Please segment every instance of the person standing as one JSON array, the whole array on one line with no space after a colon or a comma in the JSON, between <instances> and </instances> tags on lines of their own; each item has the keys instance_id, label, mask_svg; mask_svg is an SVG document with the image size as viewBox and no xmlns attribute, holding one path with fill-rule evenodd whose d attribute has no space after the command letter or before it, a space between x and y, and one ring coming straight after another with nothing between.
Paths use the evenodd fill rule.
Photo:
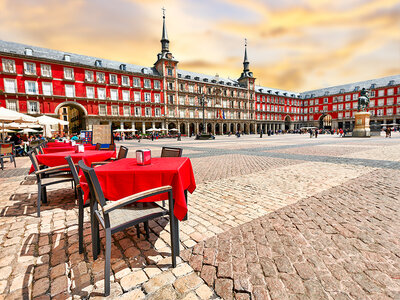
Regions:
<instances>
[{"instance_id":1,"label":"person standing","mask_svg":"<svg viewBox=\"0 0 400 300\"><path fill-rule=\"evenodd\" d=\"M318 129L316 129L315 132L315 138L319 137L318 136Z\"/></svg>"},{"instance_id":2,"label":"person standing","mask_svg":"<svg viewBox=\"0 0 400 300\"><path fill-rule=\"evenodd\" d=\"M260 138L262 138L263 134L263 130L261 128L260 133Z\"/></svg>"}]
</instances>

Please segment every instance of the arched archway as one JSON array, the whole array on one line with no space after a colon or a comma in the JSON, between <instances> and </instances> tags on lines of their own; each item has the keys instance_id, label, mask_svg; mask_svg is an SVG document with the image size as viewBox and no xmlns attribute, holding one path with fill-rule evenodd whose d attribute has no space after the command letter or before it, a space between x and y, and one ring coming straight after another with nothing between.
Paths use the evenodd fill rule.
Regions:
<instances>
[{"instance_id":1,"label":"arched archway","mask_svg":"<svg viewBox=\"0 0 400 300\"><path fill-rule=\"evenodd\" d=\"M230 126L230 131L231 133L235 133L234 125L232 122Z\"/></svg>"},{"instance_id":2,"label":"arched archway","mask_svg":"<svg viewBox=\"0 0 400 300\"><path fill-rule=\"evenodd\" d=\"M173 123L169 123L168 126L169 131L170 129L174 129L175 128L176 130L176 124L172 122Z\"/></svg>"},{"instance_id":3,"label":"arched archway","mask_svg":"<svg viewBox=\"0 0 400 300\"><path fill-rule=\"evenodd\" d=\"M240 131L241 129L241 127L239 123L237 125L237 131Z\"/></svg>"},{"instance_id":4,"label":"arched archway","mask_svg":"<svg viewBox=\"0 0 400 300\"><path fill-rule=\"evenodd\" d=\"M285 130L287 131L291 129L291 119L289 115L287 115L284 120L285 120Z\"/></svg>"},{"instance_id":5,"label":"arched archway","mask_svg":"<svg viewBox=\"0 0 400 300\"><path fill-rule=\"evenodd\" d=\"M220 129L220 125L218 122L215 126L215 132L218 136L219 135L221 134Z\"/></svg>"},{"instance_id":6,"label":"arched archway","mask_svg":"<svg viewBox=\"0 0 400 300\"><path fill-rule=\"evenodd\" d=\"M208 123L206 128L207 128L206 132L207 130L207 133L212 133L212 124L210 123Z\"/></svg>"},{"instance_id":7,"label":"arched archway","mask_svg":"<svg viewBox=\"0 0 400 300\"><path fill-rule=\"evenodd\" d=\"M254 124L250 124L250 134L252 134L256 133L254 130Z\"/></svg>"},{"instance_id":8,"label":"arched archway","mask_svg":"<svg viewBox=\"0 0 400 300\"><path fill-rule=\"evenodd\" d=\"M189 128L189 136L191 136L195 135L195 125L194 123L190 123Z\"/></svg>"},{"instance_id":9,"label":"arched archway","mask_svg":"<svg viewBox=\"0 0 400 300\"><path fill-rule=\"evenodd\" d=\"M332 127L332 118L330 114L324 114L320 116L319 121L319 128L324 129L331 129Z\"/></svg>"},{"instance_id":10,"label":"arched archway","mask_svg":"<svg viewBox=\"0 0 400 300\"><path fill-rule=\"evenodd\" d=\"M196 134L199 134L203 132L204 130L203 131L204 127L203 129L203 123L200 123L199 126L199 132Z\"/></svg>"},{"instance_id":11,"label":"arched archway","mask_svg":"<svg viewBox=\"0 0 400 300\"><path fill-rule=\"evenodd\" d=\"M63 131L65 132L69 131L70 134L80 133L81 130L86 130L87 126L86 121L88 113L85 107L79 103L71 101L67 101L59 104L55 109L55 114L59 116L62 120L70 122L68 126L64 126Z\"/></svg>"},{"instance_id":12,"label":"arched archway","mask_svg":"<svg viewBox=\"0 0 400 300\"><path fill-rule=\"evenodd\" d=\"M223 127L222 133L225 134L227 133L228 129L228 127L226 123L225 124L224 122Z\"/></svg>"},{"instance_id":13,"label":"arched archway","mask_svg":"<svg viewBox=\"0 0 400 300\"><path fill-rule=\"evenodd\" d=\"M181 134L186 134L186 127L184 123L181 123L180 126L180 130Z\"/></svg>"},{"instance_id":14,"label":"arched archway","mask_svg":"<svg viewBox=\"0 0 400 300\"><path fill-rule=\"evenodd\" d=\"M246 133L247 135L248 131L248 127L246 123L244 125L244 133Z\"/></svg>"}]
</instances>

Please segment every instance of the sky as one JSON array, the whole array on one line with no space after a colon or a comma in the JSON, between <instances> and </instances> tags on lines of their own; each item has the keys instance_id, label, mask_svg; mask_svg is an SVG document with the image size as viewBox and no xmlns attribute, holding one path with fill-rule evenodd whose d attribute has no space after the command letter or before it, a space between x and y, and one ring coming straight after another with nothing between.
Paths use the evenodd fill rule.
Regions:
<instances>
[{"instance_id":1,"label":"sky","mask_svg":"<svg viewBox=\"0 0 400 300\"><path fill-rule=\"evenodd\" d=\"M400 0L201 0L0 0L0 39L145 66L152 66L161 47L160 42L162 26L162 7L166 8L166 21L171 53L179 61L178 68L237 80L243 68L244 38L248 40L248 55L251 70L256 78L256 84L264 86L298 92L392 75L400 74Z\"/></svg>"}]
</instances>

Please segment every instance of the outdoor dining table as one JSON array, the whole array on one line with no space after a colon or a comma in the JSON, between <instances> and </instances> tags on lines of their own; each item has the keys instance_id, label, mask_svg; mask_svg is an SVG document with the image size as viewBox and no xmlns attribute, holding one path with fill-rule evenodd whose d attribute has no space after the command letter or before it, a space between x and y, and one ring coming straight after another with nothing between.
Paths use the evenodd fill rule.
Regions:
<instances>
[{"instance_id":1,"label":"outdoor dining table","mask_svg":"<svg viewBox=\"0 0 400 300\"><path fill-rule=\"evenodd\" d=\"M185 157L167 157L163 158L152 158L150 165L138 165L135 158L128 158L117 160L111 163L99 166L94 168L96 174L103 191L105 198L112 201L118 200L127 196L157 187L168 185L172 186L174 201L174 215L179 220L183 220L187 213L186 191L193 193L196 187L192 166L190 159ZM81 186L84 193L84 200L88 199L89 189L86 180L83 175L80 180ZM161 195L153 196L140 201L151 202L169 199L166 193Z\"/></svg>"},{"instance_id":2,"label":"outdoor dining table","mask_svg":"<svg viewBox=\"0 0 400 300\"><path fill-rule=\"evenodd\" d=\"M74 146L69 146L66 144L67 146L62 147L58 147L42 148L44 154L60 152L71 151L75 151L75 150ZM88 150L95 150L96 146L94 145L88 144L84 144L84 147L85 151Z\"/></svg>"},{"instance_id":3,"label":"outdoor dining table","mask_svg":"<svg viewBox=\"0 0 400 300\"><path fill-rule=\"evenodd\" d=\"M65 142L67 143L61 142L48 142L46 146L46 148L61 147L72 146L72 143L70 142Z\"/></svg>"},{"instance_id":4,"label":"outdoor dining table","mask_svg":"<svg viewBox=\"0 0 400 300\"><path fill-rule=\"evenodd\" d=\"M83 152L68 151L52 153L44 154L39 154L36 156L38 163L50 167L65 165L68 163L65 159L66 156L71 156L72 160L76 163L83 159L86 165L91 166L92 163L104 161L116 156L116 151L100 150L86 150ZM32 164L29 174L35 170Z\"/></svg>"}]
</instances>

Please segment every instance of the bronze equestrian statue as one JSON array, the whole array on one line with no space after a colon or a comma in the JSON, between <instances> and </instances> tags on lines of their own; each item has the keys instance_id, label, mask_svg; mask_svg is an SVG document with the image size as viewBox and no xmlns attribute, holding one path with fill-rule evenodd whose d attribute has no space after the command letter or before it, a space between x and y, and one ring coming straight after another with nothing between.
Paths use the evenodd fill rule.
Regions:
<instances>
[{"instance_id":1,"label":"bronze equestrian statue","mask_svg":"<svg viewBox=\"0 0 400 300\"><path fill-rule=\"evenodd\" d=\"M358 99L358 111L367 111L367 110L369 106L370 100L369 101L368 91L363 88L362 89L360 93L360 97Z\"/></svg>"}]
</instances>

